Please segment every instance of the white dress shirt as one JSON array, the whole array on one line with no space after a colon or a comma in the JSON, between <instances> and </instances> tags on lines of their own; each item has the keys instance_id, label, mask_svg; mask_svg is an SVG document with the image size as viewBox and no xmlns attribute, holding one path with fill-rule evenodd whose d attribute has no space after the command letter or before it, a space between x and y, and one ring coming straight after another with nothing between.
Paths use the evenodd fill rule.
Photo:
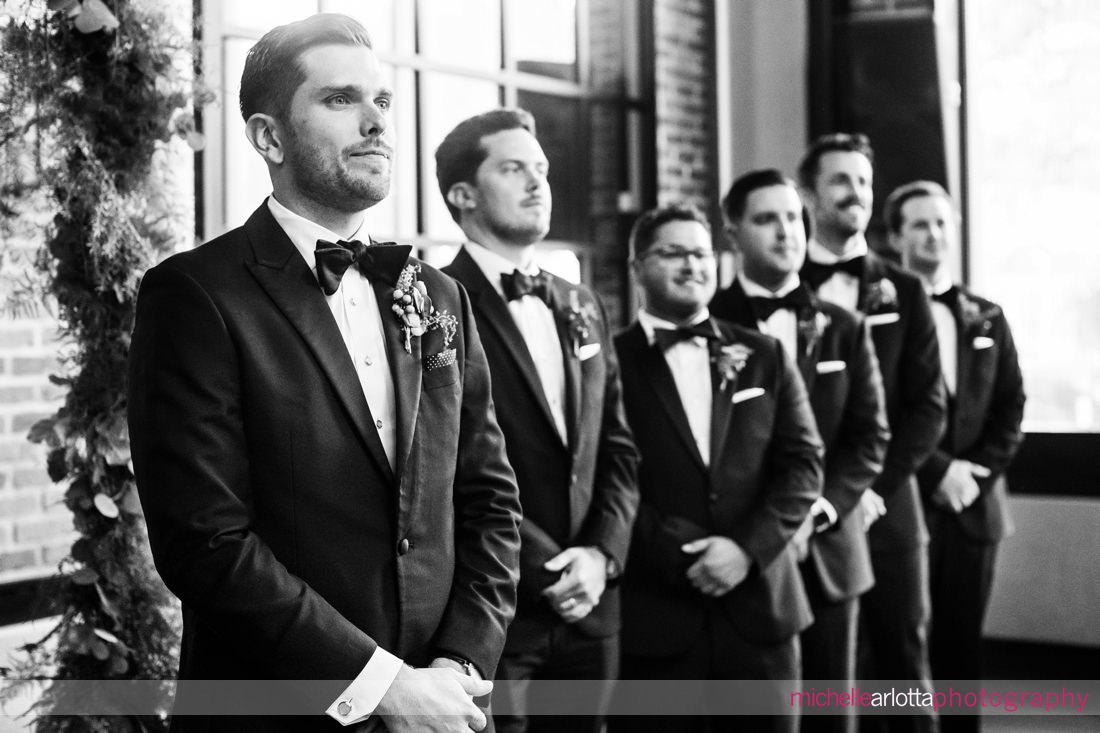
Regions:
<instances>
[{"instance_id":1,"label":"white dress shirt","mask_svg":"<svg viewBox=\"0 0 1100 733\"><path fill-rule=\"evenodd\" d=\"M850 311L858 311L860 279L846 272L837 272L819 286L815 294L822 299L839 305ZM855 242L840 256L836 255L815 239L811 239L808 244L807 255L810 261L821 264L831 264L848 261L868 254L868 245L863 235L858 235Z\"/></svg>"},{"instance_id":2,"label":"white dress shirt","mask_svg":"<svg viewBox=\"0 0 1100 733\"><path fill-rule=\"evenodd\" d=\"M950 306L932 299L931 307L936 329L943 376L949 394L953 396L956 392L957 372L957 346L958 326ZM930 299L933 295L940 295L948 291L952 285L950 277L939 277L930 289L926 286L925 290Z\"/></svg>"},{"instance_id":3,"label":"white dress shirt","mask_svg":"<svg viewBox=\"0 0 1100 733\"><path fill-rule=\"evenodd\" d=\"M710 353L707 340L699 335L676 343L664 351L664 357L670 369L695 442L705 465L710 466L711 425L713 392L710 362ZM638 320L651 347L655 342L654 330L659 329L678 329L679 325L657 317L643 309L638 312ZM686 325L693 326L710 318L709 310L705 309Z\"/></svg>"},{"instance_id":4,"label":"white dress shirt","mask_svg":"<svg viewBox=\"0 0 1100 733\"><path fill-rule=\"evenodd\" d=\"M396 449L396 402L394 385L384 341L381 313L370 281L354 266L347 270L334 294L325 297L351 358L391 467L395 469ZM345 726L368 718L388 690L404 662L379 646L362 671L343 693L325 712ZM315 247L318 239L336 242L344 238L290 211L272 196L268 198L268 208L316 277ZM362 226L352 237L365 242L370 241Z\"/></svg>"},{"instance_id":5,"label":"white dress shirt","mask_svg":"<svg viewBox=\"0 0 1100 733\"><path fill-rule=\"evenodd\" d=\"M476 243L468 242L464 247L500 296L504 299L533 359L553 420L564 445L568 445L568 431L565 413L565 368L562 347L553 312L539 297L529 295L509 301L504 293L501 281L503 275L511 275L517 268L524 274L532 276L539 274L539 268L530 262L519 268L511 261Z\"/></svg>"},{"instance_id":6,"label":"white dress shirt","mask_svg":"<svg viewBox=\"0 0 1100 733\"><path fill-rule=\"evenodd\" d=\"M781 308L775 310L766 321L757 321L758 330L779 339L789 358L793 359L797 358L798 330L798 315L793 309ZM796 273L782 286L774 292L749 279L739 272L737 277L746 295L750 298L756 297L774 299L781 298L799 288L800 278Z\"/></svg>"}]
</instances>

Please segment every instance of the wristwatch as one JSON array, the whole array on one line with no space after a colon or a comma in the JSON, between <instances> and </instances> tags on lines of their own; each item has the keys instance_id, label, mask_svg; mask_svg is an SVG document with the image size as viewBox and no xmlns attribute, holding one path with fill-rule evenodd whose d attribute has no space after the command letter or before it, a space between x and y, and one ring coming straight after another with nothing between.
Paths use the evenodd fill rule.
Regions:
<instances>
[{"instance_id":1,"label":"wristwatch","mask_svg":"<svg viewBox=\"0 0 1100 733\"><path fill-rule=\"evenodd\" d=\"M452 654L444 653L439 655L440 657L448 659L457 663L462 667L463 672L466 676L473 677L474 668L473 664L468 660L462 657Z\"/></svg>"}]
</instances>

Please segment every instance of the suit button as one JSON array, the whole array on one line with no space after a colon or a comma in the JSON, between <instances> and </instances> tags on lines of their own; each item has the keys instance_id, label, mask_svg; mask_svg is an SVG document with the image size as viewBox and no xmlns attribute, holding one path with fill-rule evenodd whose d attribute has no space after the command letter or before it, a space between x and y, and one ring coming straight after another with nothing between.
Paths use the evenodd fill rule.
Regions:
<instances>
[{"instance_id":1,"label":"suit button","mask_svg":"<svg viewBox=\"0 0 1100 733\"><path fill-rule=\"evenodd\" d=\"M409 551L410 547L409 541L406 539L402 539L398 546L398 555L405 555Z\"/></svg>"},{"instance_id":2,"label":"suit button","mask_svg":"<svg viewBox=\"0 0 1100 733\"><path fill-rule=\"evenodd\" d=\"M578 481L578 477L576 473L572 473L570 477L571 485L575 485Z\"/></svg>"},{"instance_id":3,"label":"suit button","mask_svg":"<svg viewBox=\"0 0 1100 733\"><path fill-rule=\"evenodd\" d=\"M719 494L716 492L711 492L708 496L709 500L712 502L717 502L719 498Z\"/></svg>"}]
</instances>

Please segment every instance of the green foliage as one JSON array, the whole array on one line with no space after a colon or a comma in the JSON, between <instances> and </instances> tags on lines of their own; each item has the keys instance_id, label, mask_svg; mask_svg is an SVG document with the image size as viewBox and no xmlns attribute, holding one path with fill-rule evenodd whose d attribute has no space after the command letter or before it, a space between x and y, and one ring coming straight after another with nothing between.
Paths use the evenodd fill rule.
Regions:
<instances>
[{"instance_id":1,"label":"green foliage","mask_svg":"<svg viewBox=\"0 0 1100 733\"><path fill-rule=\"evenodd\" d=\"M156 156L174 132L192 133L188 108L195 101L191 82L180 70L190 71L190 39L175 38L153 1L104 0L118 27L81 33L68 12L49 12L28 0L0 28L0 138L0 218L5 235L42 202L33 193L45 189L56 210L36 259L38 276L26 285L55 306L66 345L66 373L52 380L68 389L62 408L33 427L28 439L48 446L47 470L52 480L67 486L64 500L79 535L54 580L51 596L61 620L46 638L28 646L12 675L13 679L87 680L172 679L179 632L171 600L152 567L131 467L125 417L126 364L140 274L177 235L178 222L158 191ZM120 717L40 715L35 722L35 731L166 730L164 715ZM48 714L62 694L47 686L35 709Z\"/></svg>"}]
</instances>

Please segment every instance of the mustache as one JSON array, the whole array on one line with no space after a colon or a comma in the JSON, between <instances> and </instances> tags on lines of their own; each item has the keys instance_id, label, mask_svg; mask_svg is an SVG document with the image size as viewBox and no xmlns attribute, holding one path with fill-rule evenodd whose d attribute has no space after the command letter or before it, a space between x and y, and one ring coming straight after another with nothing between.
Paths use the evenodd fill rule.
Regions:
<instances>
[{"instance_id":1,"label":"mustache","mask_svg":"<svg viewBox=\"0 0 1100 733\"><path fill-rule=\"evenodd\" d=\"M839 207L847 207L853 205L857 205L863 207L862 201L858 197L852 196L844 199L837 203Z\"/></svg>"}]
</instances>

